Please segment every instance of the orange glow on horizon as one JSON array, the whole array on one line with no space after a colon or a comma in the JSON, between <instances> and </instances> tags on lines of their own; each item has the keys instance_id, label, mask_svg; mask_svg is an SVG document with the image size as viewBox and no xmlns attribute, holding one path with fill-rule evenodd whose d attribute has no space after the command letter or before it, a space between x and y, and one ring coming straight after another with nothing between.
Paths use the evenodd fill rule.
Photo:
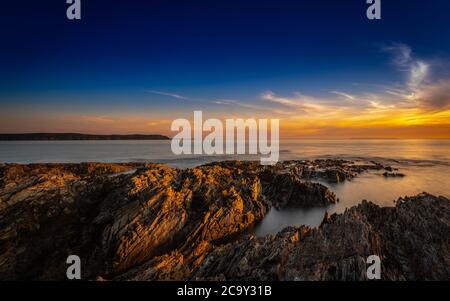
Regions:
<instances>
[{"instance_id":1,"label":"orange glow on horizon","mask_svg":"<svg viewBox=\"0 0 450 301\"><path fill-rule=\"evenodd\" d=\"M239 108L238 112L230 110L218 110L213 113L204 109L204 118L218 118L222 120L229 118L235 119L240 118L273 118L280 119L280 137L284 139L297 138L328 139L380 138L419 139L433 139L450 138L450 109L444 109L437 111L415 108L398 108L394 107L380 108L368 108L315 106L306 112L293 111L292 114L284 114L277 111L259 110L252 108ZM86 114L80 116L74 115L42 115L23 112L19 114L0 114L0 129L1 133L62 132L97 134L160 134L172 137L176 133L169 130L173 119L182 118L192 120L193 112L177 112L155 115L144 115L120 113L100 115Z\"/></svg>"}]
</instances>

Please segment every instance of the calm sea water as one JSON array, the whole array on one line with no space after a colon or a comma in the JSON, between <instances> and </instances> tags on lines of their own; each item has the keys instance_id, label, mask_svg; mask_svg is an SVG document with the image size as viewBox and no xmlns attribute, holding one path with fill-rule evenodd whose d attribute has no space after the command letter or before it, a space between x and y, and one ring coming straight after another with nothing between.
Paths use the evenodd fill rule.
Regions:
<instances>
[{"instance_id":1,"label":"calm sea water","mask_svg":"<svg viewBox=\"0 0 450 301\"><path fill-rule=\"evenodd\" d=\"M450 198L450 140L285 140L280 142L280 160L327 158L343 158L360 161L374 160L397 168L407 176L403 178L384 178L380 172L369 172L361 175L352 181L335 185L325 184L338 195L341 202L328 208L307 210L297 209L271 210L264 220L254 230L258 236L277 232L287 226L304 224L314 226L319 225L326 211L330 213L340 212L366 199L383 206L392 206L394 200L402 196L415 195L424 191L437 195L442 195ZM172 154L169 141L27 141L25 142L0 142L0 162L9 163L63 163L96 162L159 162L182 168L190 167L216 161L236 159L245 160L259 160L258 156L176 156Z\"/></svg>"}]
</instances>

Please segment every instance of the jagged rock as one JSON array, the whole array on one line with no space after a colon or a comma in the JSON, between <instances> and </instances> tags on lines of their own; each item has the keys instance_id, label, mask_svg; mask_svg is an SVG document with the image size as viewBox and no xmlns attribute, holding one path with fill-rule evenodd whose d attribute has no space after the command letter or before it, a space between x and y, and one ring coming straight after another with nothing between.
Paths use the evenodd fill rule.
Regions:
<instances>
[{"instance_id":1,"label":"jagged rock","mask_svg":"<svg viewBox=\"0 0 450 301\"><path fill-rule=\"evenodd\" d=\"M0 238L2 243L0 250L0 278L5 279L52 279L57 275L64 278L65 260L68 254L78 254L82 259L84 277L92 277L100 274L106 277L122 272L137 264L175 249L188 249L199 241L214 242L227 239L244 231L263 218L272 204L285 205L264 195L257 169L240 169L236 167L228 168L217 165L181 170L158 164L139 165L135 164L122 165L92 164L6 165L2 167L4 187L0 190L1 204ZM292 179L291 184L296 189L296 194L289 197L289 203L294 205L298 197L298 205L307 202L313 207L315 199L318 206L323 206L328 197L329 191L318 184L304 184ZM132 175L123 172L138 169ZM41 262L44 264L31 266L31 262Z\"/></svg>"},{"instance_id":2,"label":"jagged rock","mask_svg":"<svg viewBox=\"0 0 450 301\"><path fill-rule=\"evenodd\" d=\"M64 259L69 251L82 257L83 277L91 277L97 274L108 275L123 271L150 258L198 241L215 241L237 234L263 218L268 208L261 191L259 178L253 174L239 173L219 167L203 167L184 170L173 169L167 166L149 164L132 174L124 174L113 177L98 174L118 171L99 166L67 166L63 165L43 166L10 166L6 180L18 183L0 192L7 205L0 213L0 237L2 244L0 251L0 278L47 279L57 274L64 278ZM28 267L31 262L35 262L46 256L43 265ZM38 174L28 179L28 174ZM52 266L48 270L44 266Z\"/></svg>"},{"instance_id":3,"label":"jagged rock","mask_svg":"<svg viewBox=\"0 0 450 301\"><path fill-rule=\"evenodd\" d=\"M262 180L264 193L268 198L272 200L272 204L277 208L284 207L323 207L337 202L338 201L334 193L322 184L301 181L298 177L286 173L280 174L274 173L270 171L266 171L260 175Z\"/></svg>"},{"instance_id":4,"label":"jagged rock","mask_svg":"<svg viewBox=\"0 0 450 301\"><path fill-rule=\"evenodd\" d=\"M295 161L279 163L275 166L262 166L254 162L224 162L182 170L159 164L39 164L28 165L0 164L0 280L65 280L66 261L67 255L79 255L82 261L82 279L153 280L212 279L283 280L308 279L361 279L362 260L367 252L377 251L388 262L387 279L441 279L448 274L448 229L449 225L448 200L425 195L399 202L396 208L379 208L373 204L365 203L349 210L344 215L325 217L320 228L289 228L276 235L263 238L242 237L242 234L263 218L271 206L282 207L297 206L306 207L327 205L337 201L334 195L323 185L304 181L303 172L305 167L332 168L333 162L346 172L370 167L356 167L349 161ZM408 261L404 257L416 248L420 254ZM409 220L416 216L420 217L418 221ZM431 262L434 268L425 268Z\"/></svg>"},{"instance_id":5,"label":"jagged rock","mask_svg":"<svg viewBox=\"0 0 450 301\"><path fill-rule=\"evenodd\" d=\"M276 236L268 236L257 239L243 240L216 248L205 257L202 263L192 274L191 278L197 280L210 280L218 278L224 280L366 280L366 259L371 255L378 255L382 261L381 275L383 280L446 280L450 278L450 236L450 201L442 197L435 197L424 193L415 197L400 199L395 208L381 208L374 204L365 201L361 204L348 210L344 214L328 217L317 230L306 227L285 229Z\"/></svg>"},{"instance_id":6,"label":"jagged rock","mask_svg":"<svg viewBox=\"0 0 450 301\"><path fill-rule=\"evenodd\" d=\"M379 163L373 161L369 164L365 163L363 164L345 160L329 159L321 159L323 160L305 161L291 161L283 162L282 165L288 168L293 166L300 178L304 180L320 180L334 184L352 180L360 174L369 171L392 170L392 167L387 167Z\"/></svg>"},{"instance_id":7,"label":"jagged rock","mask_svg":"<svg viewBox=\"0 0 450 301\"><path fill-rule=\"evenodd\" d=\"M319 159L311 161L299 160L294 160L279 162L274 166L262 166L255 162L228 161L216 163L212 163L206 166L217 165L228 168L242 170L246 170L253 173L258 174L269 172L277 174L291 174L296 176L302 180L311 181L321 180L333 184L351 180L363 172L384 170L391 171L396 170L391 167L372 161L369 163L357 163L353 161L334 159Z\"/></svg>"}]
</instances>

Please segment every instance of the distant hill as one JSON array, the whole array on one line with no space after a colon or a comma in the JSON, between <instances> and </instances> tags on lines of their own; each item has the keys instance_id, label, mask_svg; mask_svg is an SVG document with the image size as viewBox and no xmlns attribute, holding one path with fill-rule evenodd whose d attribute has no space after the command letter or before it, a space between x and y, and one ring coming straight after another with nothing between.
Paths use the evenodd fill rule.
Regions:
<instances>
[{"instance_id":1,"label":"distant hill","mask_svg":"<svg viewBox=\"0 0 450 301\"><path fill-rule=\"evenodd\" d=\"M31 133L27 134L0 134L0 141L52 141L50 140L58 141L81 140L169 140L170 138L166 136L160 135L144 135L140 134L122 135L97 135L74 133Z\"/></svg>"}]
</instances>

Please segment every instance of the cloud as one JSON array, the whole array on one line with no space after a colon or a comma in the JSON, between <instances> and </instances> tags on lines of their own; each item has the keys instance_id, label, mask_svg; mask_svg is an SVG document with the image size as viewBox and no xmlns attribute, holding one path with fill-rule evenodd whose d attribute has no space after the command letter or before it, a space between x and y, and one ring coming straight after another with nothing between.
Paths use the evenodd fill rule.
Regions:
<instances>
[{"instance_id":1,"label":"cloud","mask_svg":"<svg viewBox=\"0 0 450 301\"><path fill-rule=\"evenodd\" d=\"M439 72L439 69L443 69L443 66L447 66L448 62L444 61L427 60L416 56L410 47L404 44L393 44L383 49L392 54L392 61L399 71L406 72L407 77L401 90L391 89L386 89L386 93L393 97L397 101L403 105L419 108L426 111L435 111L444 109L449 107L450 103L450 74L448 72Z\"/></svg>"},{"instance_id":2,"label":"cloud","mask_svg":"<svg viewBox=\"0 0 450 301\"><path fill-rule=\"evenodd\" d=\"M413 59L412 58L412 49L408 46L404 44L400 43L394 43L389 46L386 46L381 49L392 54L392 63L398 67L409 69L411 63Z\"/></svg>"},{"instance_id":3,"label":"cloud","mask_svg":"<svg viewBox=\"0 0 450 301\"><path fill-rule=\"evenodd\" d=\"M168 92L152 90L145 90L146 93L148 93L160 95L174 98L184 100L190 100L190 98L177 94Z\"/></svg>"},{"instance_id":4,"label":"cloud","mask_svg":"<svg viewBox=\"0 0 450 301\"><path fill-rule=\"evenodd\" d=\"M264 100L279 104L290 107L299 108L303 107L302 106L301 103L298 102L298 100L294 100L292 99L280 97L276 96L272 91L267 91L262 94L261 97Z\"/></svg>"},{"instance_id":5,"label":"cloud","mask_svg":"<svg viewBox=\"0 0 450 301\"><path fill-rule=\"evenodd\" d=\"M327 128L346 128L350 129L365 128L392 128L409 126L446 125L450 124L450 78L448 74L432 72L438 65L430 61L416 56L410 47L404 44L394 44L385 48L392 56L392 61L395 70L404 73L405 77L402 83L395 82L390 85L368 84L370 90L364 91L359 84L359 93L337 90L331 90L329 96L317 97L296 93L292 97L280 96L271 91L264 92L261 96L263 100L273 103L293 112L291 118L287 121L292 131L310 132L312 134L316 134Z\"/></svg>"},{"instance_id":6,"label":"cloud","mask_svg":"<svg viewBox=\"0 0 450 301\"><path fill-rule=\"evenodd\" d=\"M316 96L308 95L298 92L282 95L270 90L261 93L259 103L229 99L216 99L202 100L208 103L220 106L227 106L242 113L247 112L275 116L282 119L287 131L307 133L315 135L326 129L358 129L397 128L412 126L435 126L450 125L450 74L435 72L444 64L417 56L409 46L404 44L393 44L382 49L389 53L394 71L401 72L404 76L402 81L389 84L372 83L368 84L358 84L358 89L349 91L342 89L331 90L327 93ZM192 99L176 94L158 91L151 91L151 93L174 97L180 99Z\"/></svg>"},{"instance_id":7,"label":"cloud","mask_svg":"<svg viewBox=\"0 0 450 301\"><path fill-rule=\"evenodd\" d=\"M411 89L418 89L422 83L424 83L428 76L430 67L428 64L422 61L416 61L411 65L410 70L410 76L408 84Z\"/></svg>"},{"instance_id":8,"label":"cloud","mask_svg":"<svg viewBox=\"0 0 450 301\"><path fill-rule=\"evenodd\" d=\"M422 108L430 110L435 110L444 109L450 107L450 79L446 80L441 80L437 82L430 84L425 85L413 95L412 95L411 99L417 102Z\"/></svg>"},{"instance_id":9,"label":"cloud","mask_svg":"<svg viewBox=\"0 0 450 301\"><path fill-rule=\"evenodd\" d=\"M337 95L341 97L341 99L343 99L354 104L357 99L356 97L347 93L339 91L332 91L329 93Z\"/></svg>"},{"instance_id":10,"label":"cloud","mask_svg":"<svg viewBox=\"0 0 450 301\"><path fill-rule=\"evenodd\" d=\"M407 86L411 89L419 89L421 84L425 83L429 76L430 72L430 63L416 57L413 53L412 49L407 45L399 43L395 43L391 45L381 49L388 52L392 54L392 62L398 69L398 70L406 72L408 75L408 79Z\"/></svg>"},{"instance_id":11,"label":"cloud","mask_svg":"<svg viewBox=\"0 0 450 301\"><path fill-rule=\"evenodd\" d=\"M332 98L323 98L307 95L297 92L291 97L282 97L277 95L273 92L269 91L262 94L261 96L262 100L271 102L283 107L290 112L291 117L298 118L302 118L303 120L310 119L325 121L337 120L339 117L353 116L356 107L360 111L360 105L355 105L351 103L346 103L343 105L341 100L337 99L336 97Z\"/></svg>"},{"instance_id":12,"label":"cloud","mask_svg":"<svg viewBox=\"0 0 450 301\"><path fill-rule=\"evenodd\" d=\"M326 104L328 100L302 94L303 93L296 92L293 97L285 97L277 96L274 92L270 91L265 91L261 96L262 100L274 103L288 108L291 110L293 110L292 113L303 113L310 114L321 113L325 113L329 111ZM335 108L336 110L339 108Z\"/></svg>"},{"instance_id":13,"label":"cloud","mask_svg":"<svg viewBox=\"0 0 450 301\"><path fill-rule=\"evenodd\" d=\"M305 123L308 119L312 125L325 125L333 122L347 126L354 124L362 125L366 122L373 125L388 124L394 123L429 122L431 115L442 111L445 117L447 113L446 109L450 107L450 76L432 79L432 68L436 65L425 59L417 57L409 46L402 44L393 44L383 49L390 53L392 62L396 70L405 74L404 81L400 83L393 83L389 85L370 84L371 88L369 91L349 92L342 90L330 90L329 95L315 96L307 95L297 92L287 96L279 95L273 91L267 90L261 94L261 100L272 104L272 106L262 106L233 101L217 100L217 104L239 106L256 110L270 110L276 114L286 113L287 118L301 118ZM422 120L420 116L428 116Z\"/></svg>"},{"instance_id":14,"label":"cloud","mask_svg":"<svg viewBox=\"0 0 450 301\"><path fill-rule=\"evenodd\" d=\"M369 102L372 107L379 110L385 110L392 109L396 107L395 105L386 105L379 103L381 102L375 101L371 101Z\"/></svg>"}]
</instances>

